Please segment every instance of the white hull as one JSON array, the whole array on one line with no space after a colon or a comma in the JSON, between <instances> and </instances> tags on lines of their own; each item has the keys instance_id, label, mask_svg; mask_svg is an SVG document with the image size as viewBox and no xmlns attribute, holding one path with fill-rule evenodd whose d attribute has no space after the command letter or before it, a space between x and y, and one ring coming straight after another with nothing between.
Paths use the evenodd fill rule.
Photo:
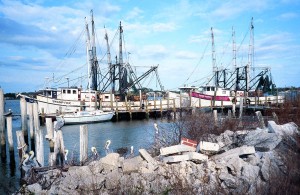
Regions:
<instances>
[{"instance_id":1,"label":"white hull","mask_svg":"<svg viewBox=\"0 0 300 195\"><path fill-rule=\"evenodd\" d=\"M61 120L64 121L64 124L78 124L91 123L102 122L111 120L114 114L114 112L110 112L94 111L89 111L91 112L85 111L80 112L71 114L69 114L61 115L56 117L57 120Z\"/></svg>"}]
</instances>

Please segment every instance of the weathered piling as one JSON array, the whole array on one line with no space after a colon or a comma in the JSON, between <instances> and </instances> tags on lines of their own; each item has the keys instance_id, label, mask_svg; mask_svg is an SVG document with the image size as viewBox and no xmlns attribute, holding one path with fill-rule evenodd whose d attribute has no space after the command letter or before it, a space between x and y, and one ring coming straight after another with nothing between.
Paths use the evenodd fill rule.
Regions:
<instances>
[{"instance_id":1,"label":"weathered piling","mask_svg":"<svg viewBox=\"0 0 300 195\"><path fill-rule=\"evenodd\" d=\"M232 105L232 114L235 119L236 116L236 104L234 102Z\"/></svg>"},{"instance_id":2,"label":"weathered piling","mask_svg":"<svg viewBox=\"0 0 300 195\"><path fill-rule=\"evenodd\" d=\"M256 111L255 113L257 117L259 122L259 126L261 129L265 129L266 128L265 125L263 117L260 111Z\"/></svg>"},{"instance_id":3,"label":"weathered piling","mask_svg":"<svg viewBox=\"0 0 300 195\"><path fill-rule=\"evenodd\" d=\"M217 110L213 110L214 121L214 125L217 126L218 125L218 121Z\"/></svg>"},{"instance_id":4,"label":"weathered piling","mask_svg":"<svg viewBox=\"0 0 300 195\"><path fill-rule=\"evenodd\" d=\"M34 124L33 122L34 126L34 131L39 130L40 125L39 120L38 105L36 102L34 103L33 104L33 116Z\"/></svg>"},{"instance_id":5,"label":"weathered piling","mask_svg":"<svg viewBox=\"0 0 300 195\"><path fill-rule=\"evenodd\" d=\"M47 134L46 138L47 137L49 141L50 152L54 152L54 148L53 135L54 131L53 133L53 127L54 129L53 125L52 118L46 118L46 124Z\"/></svg>"},{"instance_id":6,"label":"weathered piling","mask_svg":"<svg viewBox=\"0 0 300 195\"><path fill-rule=\"evenodd\" d=\"M57 130L55 134L54 132L54 140L55 138L54 147L54 152L55 154L53 158L53 161L56 162L56 166L57 165L61 164L59 165L63 166L66 159L65 153L65 149L64 144L62 131L61 130Z\"/></svg>"},{"instance_id":7,"label":"weathered piling","mask_svg":"<svg viewBox=\"0 0 300 195\"><path fill-rule=\"evenodd\" d=\"M24 97L21 97L20 100L20 104L21 120L21 124L23 133L24 135L25 141L28 145L28 133L27 128L28 130L27 125L27 105L26 101Z\"/></svg>"},{"instance_id":8,"label":"weathered piling","mask_svg":"<svg viewBox=\"0 0 300 195\"><path fill-rule=\"evenodd\" d=\"M279 123L278 117L275 112L272 112L272 115L274 120L276 124L280 124Z\"/></svg>"},{"instance_id":9,"label":"weathered piling","mask_svg":"<svg viewBox=\"0 0 300 195\"><path fill-rule=\"evenodd\" d=\"M241 119L243 114L243 99L245 98L241 97L240 98L240 102L239 115L240 120Z\"/></svg>"},{"instance_id":10,"label":"weathered piling","mask_svg":"<svg viewBox=\"0 0 300 195\"><path fill-rule=\"evenodd\" d=\"M12 154L14 150L13 143L12 128L12 116L7 116L6 118L7 130L7 134L9 149L10 154L12 151Z\"/></svg>"},{"instance_id":11,"label":"weathered piling","mask_svg":"<svg viewBox=\"0 0 300 195\"><path fill-rule=\"evenodd\" d=\"M82 163L87 160L88 154L88 130L87 125L81 125L80 128L80 162Z\"/></svg>"},{"instance_id":12,"label":"weathered piling","mask_svg":"<svg viewBox=\"0 0 300 195\"><path fill-rule=\"evenodd\" d=\"M27 146L24 139L23 131L21 129L20 131L16 131L17 140L18 148L17 146L18 151L19 161L21 162L24 155L25 155L25 151L27 150Z\"/></svg>"},{"instance_id":13,"label":"weathered piling","mask_svg":"<svg viewBox=\"0 0 300 195\"><path fill-rule=\"evenodd\" d=\"M5 137L4 133L5 125L4 108L4 93L2 89L0 87L0 130L1 138L0 136L1 151L2 157L4 154L4 158L6 154Z\"/></svg>"},{"instance_id":14,"label":"weathered piling","mask_svg":"<svg viewBox=\"0 0 300 195\"><path fill-rule=\"evenodd\" d=\"M29 128L30 140L31 146L31 150L35 150L33 149L34 147L34 127L33 112L33 103L27 102L27 113L29 117L29 122L28 120Z\"/></svg>"},{"instance_id":15,"label":"weathered piling","mask_svg":"<svg viewBox=\"0 0 300 195\"><path fill-rule=\"evenodd\" d=\"M36 157L38 161L41 165L42 166L44 166L44 147L43 134L42 130L39 129L35 131L35 143L36 153Z\"/></svg>"},{"instance_id":16,"label":"weathered piling","mask_svg":"<svg viewBox=\"0 0 300 195\"><path fill-rule=\"evenodd\" d=\"M228 110L228 118L231 119L232 118L232 114L231 110Z\"/></svg>"}]
</instances>

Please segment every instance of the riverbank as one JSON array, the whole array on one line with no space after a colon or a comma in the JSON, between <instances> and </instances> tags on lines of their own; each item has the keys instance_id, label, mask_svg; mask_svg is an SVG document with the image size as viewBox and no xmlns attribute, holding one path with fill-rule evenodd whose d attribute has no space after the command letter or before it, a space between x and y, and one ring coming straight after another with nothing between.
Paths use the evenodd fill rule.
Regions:
<instances>
[{"instance_id":1,"label":"riverbank","mask_svg":"<svg viewBox=\"0 0 300 195\"><path fill-rule=\"evenodd\" d=\"M111 153L100 159L92 159L83 166L68 166L45 171L32 170L31 184L21 188L16 194L32 193L43 194L86 194L90 193L105 194L210 194L220 193L225 194L238 194L296 194L300 192L299 184L300 168L298 163L300 147L299 130L295 123L289 123L282 125L278 125L273 121L269 121L267 128L262 129L258 128L254 130L231 131L227 130L219 135L209 134L206 139L207 143L214 143L219 146L219 150L208 149L203 146L192 152L190 148L181 150L179 153L169 148L161 148L160 155L151 157L145 150L139 150L139 155L132 158L125 158L116 153ZM157 136L162 135L159 131ZM148 152L153 155L149 149Z\"/></svg>"}]
</instances>

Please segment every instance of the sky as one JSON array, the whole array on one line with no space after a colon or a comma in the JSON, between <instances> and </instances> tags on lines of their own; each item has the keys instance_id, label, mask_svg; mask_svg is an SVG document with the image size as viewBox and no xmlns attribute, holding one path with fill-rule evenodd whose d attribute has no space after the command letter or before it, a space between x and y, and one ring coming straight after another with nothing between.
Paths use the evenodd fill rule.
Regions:
<instances>
[{"instance_id":1,"label":"sky","mask_svg":"<svg viewBox=\"0 0 300 195\"><path fill-rule=\"evenodd\" d=\"M165 90L175 90L184 85L195 86L201 86L207 83L212 74L212 50L211 27L214 35L216 63L218 69L224 68L233 69L233 40L235 41L237 66L245 66L248 62L251 18L253 17L254 52L252 66L256 68L263 67L270 68L273 82L279 87L292 86L300 87L300 0L211 0L207 1L197 0L82 0L66 0L62 1L50 0L0 0L0 87L7 93L36 91L45 87L59 87L59 80L65 87L69 80L69 85L85 85L83 79L76 78L86 76L86 53L84 29L85 25L85 16L90 22L90 10L93 10L96 29L97 52L102 74L107 70L107 64L106 47L104 37L106 30L112 47L111 51L113 61L117 51L118 38L114 38L120 21L122 22L125 44L124 57L125 61L130 63L138 77L152 66L158 65L158 72L159 78ZM159 84L155 76L151 74L141 83L145 87L160 89ZM232 34L233 30L235 33L234 40Z\"/></svg>"}]
</instances>

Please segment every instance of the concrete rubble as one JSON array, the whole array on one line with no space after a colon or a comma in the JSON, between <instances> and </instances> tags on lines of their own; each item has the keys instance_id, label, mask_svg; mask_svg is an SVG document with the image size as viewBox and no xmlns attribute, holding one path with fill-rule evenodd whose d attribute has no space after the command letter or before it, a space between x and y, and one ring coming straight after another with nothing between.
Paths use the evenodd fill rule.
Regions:
<instances>
[{"instance_id":1,"label":"concrete rubble","mask_svg":"<svg viewBox=\"0 0 300 195\"><path fill-rule=\"evenodd\" d=\"M29 193L44 194L155 194L256 194L267 194L270 189L270 183L275 181L271 179L275 176L283 177L287 172L287 167L279 153L286 149L283 141L286 135L292 136L298 132L297 126L291 123L283 125L278 125L270 120L267 129L258 129L251 131L247 131L233 132L228 130L218 136L217 135L211 136L209 142L205 141L200 141L196 151L196 148L181 144L163 148L160 149L160 156L154 158L144 149L139 149L139 155L133 158L125 159L116 153L112 153L98 160L92 162L85 166L77 166L69 167L67 171L56 169L40 174L37 182L27 186L22 190Z\"/></svg>"}]
</instances>

